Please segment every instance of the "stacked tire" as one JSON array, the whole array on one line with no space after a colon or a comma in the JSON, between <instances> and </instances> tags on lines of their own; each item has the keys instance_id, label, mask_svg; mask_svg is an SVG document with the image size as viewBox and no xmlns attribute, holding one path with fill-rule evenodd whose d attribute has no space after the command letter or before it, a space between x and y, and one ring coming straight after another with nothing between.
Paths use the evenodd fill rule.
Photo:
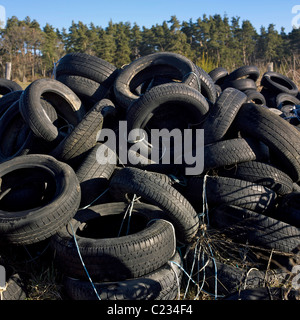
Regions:
<instances>
[{"instance_id":1,"label":"stacked tire","mask_svg":"<svg viewBox=\"0 0 300 320\"><path fill-rule=\"evenodd\" d=\"M258 91L259 68L247 65L230 72L224 68L218 68L207 73L184 56L168 52L159 52L142 57L120 69L97 57L79 53L72 53L62 57L55 71L55 79L37 79L24 90L18 88L5 94L0 100L0 246L25 246L47 240L55 257L55 265L63 276L62 284L68 298L76 300L133 300L176 299L184 280L184 268L199 288L202 274L205 290L216 297L225 296L233 300L241 290L266 286L266 274L279 261L285 265L285 273L274 269L275 279L285 286L287 277L291 278L293 266L298 263L300 244L299 216L300 144L298 103L299 91L294 83L280 74L267 72L261 77L262 90ZM192 163L176 161L176 144L170 145L170 162L164 162L165 148L158 149L159 156L156 161L149 161L149 153L153 152L151 142L145 136L123 142L124 134L119 128L120 121L125 121L127 131L177 130L181 133L188 129L194 133L204 129L204 146L191 143L194 152L202 152L204 163L202 172L191 175L187 173ZM237 269L225 263L222 254L226 256L227 243L232 248L251 248L251 252L271 253L274 265L244 256L242 268ZM106 144L103 138L104 129L111 129L120 144L113 147ZM217 262L211 249L220 243ZM257 272L249 273L249 269L255 265ZM241 280L246 273L247 285ZM128 155L124 164L122 154ZM199 244L203 251L197 252ZM255 296L265 297L264 293Z\"/></svg>"}]
</instances>

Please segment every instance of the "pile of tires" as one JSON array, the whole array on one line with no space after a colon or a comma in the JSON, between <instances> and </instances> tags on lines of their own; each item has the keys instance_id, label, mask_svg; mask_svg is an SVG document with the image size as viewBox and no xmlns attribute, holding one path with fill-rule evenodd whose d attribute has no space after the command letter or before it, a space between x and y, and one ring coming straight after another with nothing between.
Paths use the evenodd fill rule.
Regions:
<instances>
[{"instance_id":1,"label":"pile of tires","mask_svg":"<svg viewBox=\"0 0 300 320\"><path fill-rule=\"evenodd\" d=\"M79 300L132 300L177 299L186 273L198 287L213 295L233 299L241 289L254 289L266 286L266 268L283 287L293 275L292 268L299 263L300 235L299 183L300 179L300 96L298 88L291 80L278 73L267 72L260 77L262 90L258 90L259 69L254 66L244 66L229 73L225 68L216 68L208 74L184 56L168 52L151 54L136 60L120 69L97 57L79 53L68 54L61 58L55 70L55 79L37 79L24 90L9 90L0 100L0 246L24 246L48 240L55 257L55 264L63 275L63 287L70 299ZM202 153L204 160L203 170L197 174L186 174L191 164L184 161L178 164L175 158L175 146L170 147L171 161L164 163L164 150L160 148L158 161L149 160L146 154L153 152L151 142L144 137L123 141L124 134L119 124L126 121L126 130L180 130L192 129L192 133L204 131L204 142L201 150L191 142L193 151ZM251 248L251 252L269 253L276 264L250 261L257 271L249 273L249 256L243 259L243 267L234 267L221 258L222 254L211 248L226 248L227 242L232 247ZM103 138L104 128L113 131L118 141L115 148L110 148ZM279 262L284 264L284 270L272 269ZM121 154L125 149L127 156L125 165ZM247 285L242 280L247 274ZM147 149L143 154L141 145Z\"/></svg>"}]
</instances>

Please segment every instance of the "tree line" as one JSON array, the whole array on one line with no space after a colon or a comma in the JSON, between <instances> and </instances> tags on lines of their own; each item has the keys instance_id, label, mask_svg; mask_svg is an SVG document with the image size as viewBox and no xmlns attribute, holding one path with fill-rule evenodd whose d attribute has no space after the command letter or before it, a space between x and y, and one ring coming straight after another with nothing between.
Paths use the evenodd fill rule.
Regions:
<instances>
[{"instance_id":1,"label":"tree line","mask_svg":"<svg viewBox=\"0 0 300 320\"><path fill-rule=\"evenodd\" d=\"M208 72L216 67L221 66L231 70L240 66L249 64L262 65L272 62L279 67L285 65L292 66L294 70L298 69L300 53L300 29L294 29L287 34L282 27L280 33L275 29L275 25L271 24L267 27L261 27L259 34L248 19L241 21L239 17L230 18L218 14L211 16L204 15L195 21L191 20L180 22L175 15L168 20L148 28L139 26L135 23L124 22L114 23L110 21L106 27L97 26L93 23L73 22L69 28L60 30L49 24L43 27L36 21L27 16L23 21L14 16L8 19L5 27L0 32L0 70L4 78L6 62L12 62L12 78L21 81L31 81L37 78L51 75L54 65L63 55L73 52L81 52L97 56L113 64L119 68L142 56L160 51L176 52L185 56Z\"/></svg>"}]
</instances>

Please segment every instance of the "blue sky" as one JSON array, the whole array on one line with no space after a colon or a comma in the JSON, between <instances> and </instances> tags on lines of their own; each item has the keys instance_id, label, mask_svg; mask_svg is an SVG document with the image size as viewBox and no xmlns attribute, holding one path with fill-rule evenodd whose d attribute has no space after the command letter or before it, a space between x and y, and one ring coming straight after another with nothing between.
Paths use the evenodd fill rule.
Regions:
<instances>
[{"instance_id":1,"label":"blue sky","mask_svg":"<svg viewBox=\"0 0 300 320\"><path fill-rule=\"evenodd\" d=\"M139 26L151 27L157 23L160 24L165 20L169 20L172 15L176 15L180 22L187 21L191 19L195 22L198 17L202 17L204 13L208 15L220 14L222 17L226 14L229 18L239 16L242 20L250 20L259 33L261 25L266 27L271 23L275 24L276 29L280 31L281 26L285 28L286 32L292 31L292 18L300 24L300 0L282 0L266 1L250 0L246 1L238 0L227 0L223 1L217 0L136 0L74 0L70 1L66 0L50 0L46 1L38 0L0 0L0 5L5 7L6 17L16 16L21 20L28 16L38 21L42 27L48 23L61 30L64 26L68 30L73 20L76 22L81 21L87 24L91 22L98 26L106 27L111 19L114 23L121 22L130 22L132 25L135 21ZM299 4L299 8L295 8L295 13L292 13L292 8Z\"/></svg>"}]
</instances>

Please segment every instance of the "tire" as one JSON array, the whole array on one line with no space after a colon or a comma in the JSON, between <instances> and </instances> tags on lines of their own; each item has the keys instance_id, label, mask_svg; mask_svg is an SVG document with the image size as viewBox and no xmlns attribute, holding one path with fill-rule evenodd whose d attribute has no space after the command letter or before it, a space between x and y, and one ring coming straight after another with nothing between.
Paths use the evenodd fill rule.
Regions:
<instances>
[{"instance_id":1,"label":"tire","mask_svg":"<svg viewBox=\"0 0 300 320\"><path fill-rule=\"evenodd\" d=\"M247 90L243 92L247 95L247 101L245 102L252 103L253 103L260 106L266 106L266 100L264 96L259 91L253 90Z\"/></svg>"},{"instance_id":2,"label":"tire","mask_svg":"<svg viewBox=\"0 0 300 320\"><path fill-rule=\"evenodd\" d=\"M84 77L72 75L64 74L56 78L56 79L64 84L70 88L83 102L87 110L88 110L99 101L106 97L109 93L109 89L100 84L99 83Z\"/></svg>"},{"instance_id":3,"label":"tire","mask_svg":"<svg viewBox=\"0 0 300 320\"><path fill-rule=\"evenodd\" d=\"M67 165L57 161L52 157L44 155L27 155L20 156L0 164L0 175L2 180L1 191L2 191L0 205L0 244L26 245L41 241L50 237L54 234L74 216L79 206L80 200L80 189L78 181L74 171ZM11 210L12 203L8 208L3 208L3 201L7 192L12 192L18 183L11 185L10 181L16 176L22 175L25 177L38 173L45 178L46 191L38 206L34 206L29 209L18 211Z\"/></svg>"},{"instance_id":4,"label":"tire","mask_svg":"<svg viewBox=\"0 0 300 320\"><path fill-rule=\"evenodd\" d=\"M35 135L51 143L61 137L62 127L51 122L51 121L43 109L40 101L42 96L43 97L50 102L57 112L66 122L64 125L70 125L74 127L81 121L85 113L84 108L79 98L66 86L57 80L51 79L39 79L30 84L24 91L20 99L20 111L25 121L29 126Z\"/></svg>"},{"instance_id":5,"label":"tire","mask_svg":"<svg viewBox=\"0 0 300 320\"><path fill-rule=\"evenodd\" d=\"M207 202L209 207L215 207L224 204L240 207L262 213L271 211L275 207L276 193L265 187L248 181L218 176L207 176L205 186L203 185L204 181L204 178L200 176L196 176L189 179L186 191L189 195L189 199L192 196L191 202L199 207L203 202L202 196L204 186L205 188Z\"/></svg>"},{"instance_id":6,"label":"tire","mask_svg":"<svg viewBox=\"0 0 300 320\"><path fill-rule=\"evenodd\" d=\"M220 230L235 241L239 243L248 243L251 245L283 253L295 253L299 252L300 238L300 230L297 228L286 223L259 213L247 209L234 206L225 206L220 206L210 211L210 221L212 226Z\"/></svg>"},{"instance_id":7,"label":"tire","mask_svg":"<svg viewBox=\"0 0 300 320\"><path fill-rule=\"evenodd\" d=\"M202 129L204 129L204 143L209 144L221 140L225 135L227 131L231 125L234 119L242 104L246 102L247 96L240 91L233 88L226 88L221 94L214 105L210 108L209 113L204 122Z\"/></svg>"},{"instance_id":8,"label":"tire","mask_svg":"<svg viewBox=\"0 0 300 320\"><path fill-rule=\"evenodd\" d=\"M18 90L20 91L15 91L8 93L4 95L0 98L0 119L2 116L11 105L15 102L19 100L23 90Z\"/></svg>"},{"instance_id":9,"label":"tire","mask_svg":"<svg viewBox=\"0 0 300 320\"><path fill-rule=\"evenodd\" d=\"M178 294L178 281L180 287L182 276L182 271L175 263L173 268L170 266L171 262L168 263L156 270L142 277L116 282L107 282L93 283L99 295L101 300L174 300ZM97 300L97 297L90 283L90 282L80 280L68 277L65 277L63 282L67 295L73 300ZM182 266L182 261L179 254L177 252L171 260Z\"/></svg>"},{"instance_id":10,"label":"tire","mask_svg":"<svg viewBox=\"0 0 300 320\"><path fill-rule=\"evenodd\" d=\"M130 234L122 233L118 237L118 231L121 225L123 216L128 206L124 203L109 203L95 206L79 211L71 222L59 231L51 240L51 245L56 253L56 263L63 274L80 279L86 279L86 275L78 255L73 236L73 228L81 255L90 276L95 281L120 281L131 278L141 277L163 266L176 252L176 242L174 228L170 222L161 219L163 212L158 208L154 206L143 204L134 204L131 216L130 225Z\"/></svg>"},{"instance_id":11,"label":"tire","mask_svg":"<svg viewBox=\"0 0 300 320\"><path fill-rule=\"evenodd\" d=\"M70 53L61 58L56 70L56 78L60 79L59 78L63 75L69 75L83 77L96 82L108 89L112 86L118 71L116 67L110 63L98 57L83 53Z\"/></svg>"},{"instance_id":12,"label":"tire","mask_svg":"<svg viewBox=\"0 0 300 320\"><path fill-rule=\"evenodd\" d=\"M177 128L183 129L188 128L189 123L198 123L203 121L203 116L208 112L209 108L208 102L200 92L184 84L174 83L170 84L166 84L155 87L146 93L130 106L127 112L128 131L139 128L144 129L146 125L150 128L167 128L171 130ZM179 118L177 115L181 113L183 115Z\"/></svg>"},{"instance_id":13,"label":"tire","mask_svg":"<svg viewBox=\"0 0 300 320\"><path fill-rule=\"evenodd\" d=\"M24 289L24 284L19 275L20 274L15 274L11 275L6 283L6 286L4 290L0 290L0 302L1 300L14 301L25 300L27 297L26 293Z\"/></svg>"},{"instance_id":14,"label":"tire","mask_svg":"<svg viewBox=\"0 0 300 320\"><path fill-rule=\"evenodd\" d=\"M214 143L208 144L204 146L204 172L213 169L225 166L229 166L234 165L238 163L256 160L264 158L265 156L260 154L261 152L250 139L238 138L234 139L231 139L219 141Z\"/></svg>"},{"instance_id":15,"label":"tire","mask_svg":"<svg viewBox=\"0 0 300 320\"><path fill-rule=\"evenodd\" d=\"M14 158L28 153L34 139L33 134L28 125L24 121L19 111L19 102L17 101L10 106L0 119L0 162L4 162Z\"/></svg>"},{"instance_id":16,"label":"tire","mask_svg":"<svg viewBox=\"0 0 300 320\"><path fill-rule=\"evenodd\" d=\"M251 79L237 79L239 80L227 81L223 83L222 88L223 90L230 87L234 88L241 91L252 90L257 90L256 82Z\"/></svg>"},{"instance_id":17,"label":"tire","mask_svg":"<svg viewBox=\"0 0 300 320\"><path fill-rule=\"evenodd\" d=\"M298 130L283 119L266 108L260 107L254 104L244 104L240 109L240 110L236 117L236 128L248 135L265 143L276 156L271 159L271 163L278 166L278 168L285 172L292 178L293 182L298 182L300 179L300 146L299 142L300 134Z\"/></svg>"},{"instance_id":18,"label":"tire","mask_svg":"<svg viewBox=\"0 0 300 320\"><path fill-rule=\"evenodd\" d=\"M199 219L197 214L188 201L179 192L163 179L156 174L148 172L135 168L124 168L115 174L112 178L110 184L110 193L112 194L113 198L119 201L123 201L127 198L128 200L128 194L135 194L143 199L159 207L164 211L165 219L173 223L176 234L176 238L179 242L188 243L192 241L198 231L199 225Z\"/></svg>"},{"instance_id":19,"label":"tire","mask_svg":"<svg viewBox=\"0 0 300 320\"><path fill-rule=\"evenodd\" d=\"M225 297L223 300L297 300L296 295L297 297L297 292L293 289L285 289L281 287L260 287L258 288L248 289L240 291L241 292L236 292Z\"/></svg>"},{"instance_id":20,"label":"tire","mask_svg":"<svg viewBox=\"0 0 300 320\"><path fill-rule=\"evenodd\" d=\"M210 259L204 270L199 273L199 278L205 277L205 290L209 292L213 292L215 288L215 277L217 277L218 284L217 287L219 295L226 295L233 294L245 288L250 289L263 286L264 285L272 286L275 282L277 286L285 284L286 280L290 272L286 272L281 269L261 270L254 268L249 272L249 266L245 267L237 262L236 265L224 263L215 258L214 262ZM196 257L194 264L199 266L200 271L203 266L203 261L200 261L200 257ZM192 263L195 257L192 257L193 260L189 257ZM199 270L193 270L195 274Z\"/></svg>"},{"instance_id":21,"label":"tire","mask_svg":"<svg viewBox=\"0 0 300 320\"><path fill-rule=\"evenodd\" d=\"M258 67L251 65L247 66L243 66L239 68L236 69L229 74L227 78L228 81L233 81L238 80L242 78L245 78L253 80L255 83L258 79L260 74Z\"/></svg>"},{"instance_id":22,"label":"tire","mask_svg":"<svg viewBox=\"0 0 300 320\"><path fill-rule=\"evenodd\" d=\"M290 79L282 74L271 71L269 71L263 74L261 81L261 86L265 87L265 88L269 89L278 94L281 93L287 93L292 95L295 96L297 95L299 91L295 83Z\"/></svg>"},{"instance_id":23,"label":"tire","mask_svg":"<svg viewBox=\"0 0 300 320\"><path fill-rule=\"evenodd\" d=\"M229 74L227 70L228 69L226 69L222 67L218 67L212 70L208 73L211 78L216 85L222 85L224 81L226 81Z\"/></svg>"},{"instance_id":24,"label":"tire","mask_svg":"<svg viewBox=\"0 0 300 320\"><path fill-rule=\"evenodd\" d=\"M293 182L291 178L286 174L277 168L266 163L255 161L240 163L233 167L222 168L218 170L218 175L225 177L229 177L237 179L249 181L266 187L272 190L281 196L287 194L291 193L293 190Z\"/></svg>"},{"instance_id":25,"label":"tire","mask_svg":"<svg viewBox=\"0 0 300 320\"><path fill-rule=\"evenodd\" d=\"M136 100L140 97L134 93L133 94L135 88L150 78L151 79L155 76L164 76L166 73L168 78L172 74L172 79L176 79L200 91L201 89L201 85L198 78L196 67L189 59L179 54L168 52L158 52L139 58L132 62L123 69L121 70L114 83L114 94L118 105L126 109ZM140 80L136 82L135 77Z\"/></svg>"},{"instance_id":26,"label":"tire","mask_svg":"<svg viewBox=\"0 0 300 320\"><path fill-rule=\"evenodd\" d=\"M300 100L296 97L290 94L282 93L281 93L276 96L276 107L280 110L285 106L291 106L300 105Z\"/></svg>"},{"instance_id":27,"label":"tire","mask_svg":"<svg viewBox=\"0 0 300 320\"><path fill-rule=\"evenodd\" d=\"M216 101L217 97L217 93L214 82L208 73L206 73L203 69L198 66L196 66L197 72L201 85L201 91L200 91L204 97L210 101L213 105Z\"/></svg>"},{"instance_id":28,"label":"tire","mask_svg":"<svg viewBox=\"0 0 300 320\"><path fill-rule=\"evenodd\" d=\"M5 95L8 93L16 91L21 91L23 90L21 86L15 82L11 80L5 79L0 79L0 94L4 96Z\"/></svg>"},{"instance_id":29,"label":"tire","mask_svg":"<svg viewBox=\"0 0 300 320\"><path fill-rule=\"evenodd\" d=\"M101 104L96 104L91 110L87 112L83 118L70 133L66 136L50 154L51 155L56 158L60 161L66 162L72 166L81 161L83 156L87 154L96 144L102 128L103 124L103 119L102 110L103 108Z\"/></svg>"},{"instance_id":30,"label":"tire","mask_svg":"<svg viewBox=\"0 0 300 320\"><path fill-rule=\"evenodd\" d=\"M77 178L80 184L81 192L81 200L80 207L84 207L88 205L97 199L109 186L109 181L115 169L116 165L110 160L114 155L113 151L111 149L108 155L110 159L107 159L107 163L101 163L97 157L105 157L105 155L97 152L101 144L97 143L96 146L91 149L86 156L76 171Z\"/></svg>"}]
</instances>

